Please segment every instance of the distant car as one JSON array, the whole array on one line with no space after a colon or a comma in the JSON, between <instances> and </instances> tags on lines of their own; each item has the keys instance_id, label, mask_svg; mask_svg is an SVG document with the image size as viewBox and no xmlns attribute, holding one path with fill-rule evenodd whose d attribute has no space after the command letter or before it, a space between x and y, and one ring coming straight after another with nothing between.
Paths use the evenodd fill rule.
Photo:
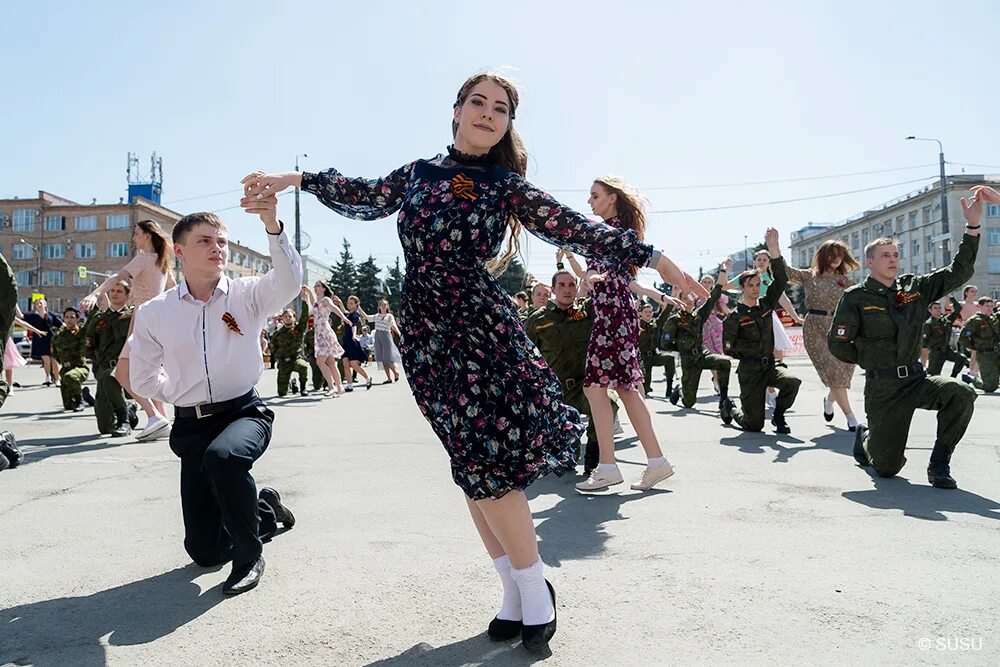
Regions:
<instances>
[{"instance_id":1,"label":"distant car","mask_svg":"<svg viewBox=\"0 0 1000 667\"><path fill-rule=\"evenodd\" d=\"M20 354L27 359L30 358L31 347L31 343L25 331L16 329L12 331L12 338Z\"/></svg>"}]
</instances>

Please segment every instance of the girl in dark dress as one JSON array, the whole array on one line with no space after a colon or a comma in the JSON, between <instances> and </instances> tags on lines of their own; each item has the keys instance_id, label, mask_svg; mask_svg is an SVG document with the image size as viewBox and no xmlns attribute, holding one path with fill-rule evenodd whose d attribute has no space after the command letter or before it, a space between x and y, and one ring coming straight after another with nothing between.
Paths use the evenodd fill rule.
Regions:
<instances>
[{"instance_id":1,"label":"girl in dark dress","mask_svg":"<svg viewBox=\"0 0 1000 667\"><path fill-rule=\"evenodd\" d=\"M360 375L366 379L366 389L371 389L372 379L362 367L362 363L367 361L368 357L366 352L361 347L359 341L359 334L364 313L360 309L360 302L357 296L352 295L347 298L346 317L350 325L345 324L341 343L345 351L342 361L344 368L344 378L347 383L345 391L353 391L353 381L355 374Z\"/></svg>"},{"instance_id":2,"label":"girl in dark dress","mask_svg":"<svg viewBox=\"0 0 1000 667\"><path fill-rule=\"evenodd\" d=\"M44 332L44 335L33 335L31 341L31 355L33 359L41 360L45 377L44 386L57 385L60 371L58 362L50 354L50 347L53 333L63 325L62 320L54 314L47 311L47 303L44 297L36 300L33 304L34 312L27 314L24 319L34 327Z\"/></svg>"},{"instance_id":3,"label":"girl in dark dress","mask_svg":"<svg viewBox=\"0 0 1000 667\"><path fill-rule=\"evenodd\" d=\"M634 233L594 222L564 207L525 180L526 152L513 124L519 94L508 80L493 74L478 74L464 82L453 108L453 145L444 156L412 162L377 180L347 178L332 168L321 173L251 174L245 178L247 207L257 198L299 185L340 214L370 221L400 210L397 226L406 261L406 276L401 296L402 360L415 400L450 456L453 479L465 493L472 518L503 582L503 603L488 631L491 638L505 641L520 634L528 650L542 650L555 631L555 593L544 579L533 522L524 489L540 476L575 465L575 449L584 431L578 412L563 403L560 383L526 337L515 307L495 277L518 250L521 224L539 236L589 257L597 255L623 266L654 265L669 283L682 278L675 264L639 240ZM509 240L502 254L503 236L509 231Z\"/></svg>"}]
</instances>

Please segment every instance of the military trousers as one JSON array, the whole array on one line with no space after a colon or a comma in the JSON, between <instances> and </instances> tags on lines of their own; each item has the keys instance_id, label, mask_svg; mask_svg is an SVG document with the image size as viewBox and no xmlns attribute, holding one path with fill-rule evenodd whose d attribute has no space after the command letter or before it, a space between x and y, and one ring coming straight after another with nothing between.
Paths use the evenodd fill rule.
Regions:
<instances>
[{"instance_id":1,"label":"military trousers","mask_svg":"<svg viewBox=\"0 0 1000 667\"><path fill-rule=\"evenodd\" d=\"M313 390L317 391L323 389L326 384L326 382L321 370L316 362L315 357L312 357L307 360L311 369L312 377L312 384Z\"/></svg>"},{"instance_id":2,"label":"military trousers","mask_svg":"<svg viewBox=\"0 0 1000 667\"><path fill-rule=\"evenodd\" d=\"M97 380L97 391L94 408L100 434L110 434L117 425L117 418L116 413L127 408L124 390L113 374L113 368L95 370L95 376Z\"/></svg>"},{"instance_id":3,"label":"military trousers","mask_svg":"<svg viewBox=\"0 0 1000 667\"><path fill-rule=\"evenodd\" d=\"M937 411L936 445L944 449L949 457L964 434L973 414L976 393L971 387L955 379L922 375L903 379L883 379L867 376L864 393L868 431L862 443L867 456L877 474L883 477L890 477L898 473L906 462L904 454L913 413L918 409Z\"/></svg>"},{"instance_id":4,"label":"military trousers","mask_svg":"<svg viewBox=\"0 0 1000 667\"><path fill-rule=\"evenodd\" d=\"M653 355L642 355L643 366L644 370L644 389L646 393L651 393L652 372L653 368L659 366L663 366L668 387L672 385L675 373L675 361L673 355L667 354L655 354Z\"/></svg>"},{"instance_id":5,"label":"military trousers","mask_svg":"<svg viewBox=\"0 0 1000 667\"><path fill-rule=\"evenodd\" d=\"M83 384L89 377L89 368L85 365L65 364L60 369L60 388L64 409L72 409L77 407L82 400L82 390Z\"/></svg>"},{"instance_id":6,"label":"military trousers","mask_svg":"<svg viewBox=\"0 0 1000 667\"><path fill-rule=\"evenodd\" d=\"M262 542L275 534L278 525L273 510L259 499L255 481L250 472L253 465L265 451L271 439L274 414L254 395L243 407L201 418L175 418L170 437L170 448L181 460L180 489L184 531L184 548L195 563L207 567L232 560L237 567L253 562L262 552Z\"/></svg>"},{"instance_id":7,"label":"military trousers","mask_svg":"<svg viewBox=\"0 0 1000 667\"><path fill-rule=\"evenodd\" d=\"M278 396L285 396L288 392L289 383L290 379L293 374L298 374L300 387L304 390L307 386L309 370L309 366L302 358L298 358L291 361L287 361L279 359L277 363L277 390Z\"/></svg>"},{"instance_id":8,"label":"military trousers","mask_svg":"<svg viewBox=\"0 0 1000 667\"><path fill-rule=\"evenodd\" d=\"M940 375L944 365L948 360L954 363L951 374L951 377L955 378L968 363L968 358L952 348L948 347L942 348L933 348L928 351L928 360L927 375Z\"/></svg>"},{"instance_id":9,"label":"military trousers","mask_svg":"<svg viewBox=\"0 0 1000 667\"><path fill-rule=\"evenodd\" d=\"M695 405L702 372L706 370L717 372L720 392L723 398L728 397L728 390L731 368L731 361L728 357L701 351L694 354L681 354L681 361L682 376L681 381L681 403L686 408L690 408Z\"/></svg>"},{"instance_id":10,"label":"military trousers","mask_svg":"<svg viewBox=\"0 0 1000 667\"><path fill-rule=\"evenodd\" d=\"M737 374L740 384L740 408L733 411L734 420L744 431L762 431L765 420L765 406L767 387L773 387L778 390L775 412L782 414L792 406L801 385L801 380L781 368L775 367L773 360L764 363L757 361L741 360L737 369Z\"/></svg>"},{"instance_id":11,"label":"military trousers","mask_svg":"<svg viewBox=\"0 0 1000 667\"><path fill-rule=\"evenodd\" d=\"M974 386L988 393L995 392L1000 384L1000 353L992 350L981 350L977 352L977 360L980 374L979 379L974 381Z\"/></svg>"}]
</instances>

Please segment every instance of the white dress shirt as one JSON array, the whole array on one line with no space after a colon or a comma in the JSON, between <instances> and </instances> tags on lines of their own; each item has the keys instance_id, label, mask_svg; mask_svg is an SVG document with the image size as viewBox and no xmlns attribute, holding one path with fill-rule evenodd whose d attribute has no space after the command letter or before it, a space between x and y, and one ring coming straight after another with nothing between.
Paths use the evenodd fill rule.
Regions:
<instances>
[{"instance_id":1,"label":"white dress shirt","mask_svg":"<svg viewBox=\"0 0 1000 667\"><path fill-rule=\"evenodd\" d=\"M264 368L259 338L268 316L281 309L298 295L302 278L301 259L283 231L277 235L268 234L272 269L262 277L230 279L223 275L208 302L198 300L189 292L186 280L140 306L136 312L134 330L128 341L131 347L129 368L132 387L138 395L159 400L180 407L231 400L248 392L256 385ZM230 329L223 317L227 313L232 316L243 335Z\"/></svg>"}]
</instances>

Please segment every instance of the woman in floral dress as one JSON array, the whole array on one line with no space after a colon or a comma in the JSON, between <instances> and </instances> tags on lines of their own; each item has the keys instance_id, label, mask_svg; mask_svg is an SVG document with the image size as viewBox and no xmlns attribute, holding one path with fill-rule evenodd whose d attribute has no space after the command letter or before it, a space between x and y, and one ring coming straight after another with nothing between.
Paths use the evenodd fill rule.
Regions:
<instances>
[{"instance_id":1,"label":"woman in floral dress","mask_svg":"<svg viewBox=\"0 0 1000 667\"><path fill-rule=\"evenodd\" d=\"M527 153L512 123L519 102L515 87L501 76L484 73L469 78L459 91L452 117L454 144L445 155L414 161L377 180L346 178L333 169L320 173L252 174L246 178L246 202L297 185L343 215L371 221L399 211L397 226L406 261L406 274L401 296L402 359L416 402L450 456L453 480L464 492L474 522L504 584L503 602L488 631L491 638L507 640L519 635L528 650L542 650L555 631L554 589L544 579L531 513L523 490L538 477L574 465L576 447L584 430L577 411L563 404L559 381L527 339L513 304L495 276L518 250L521 226L544 238L587 256L599 255L616 266L654 265L669 282L680 278L679 268L632 233L595 223L566 208L524 179ZM505 234L510 236L501 254Z\"/></svg>"},{"instance_id":2,"label":"woman in floral dress","mask_svg":"<svg viewBox=\"0 0 1000 667\"><path fill-rule=\"evenodd\" d=\"M837 404L845 414L849 431L855 431L858 423L850 405L848 393L856 365L843 363L834 357L829 349L827 337L835 310L845 289L854 283L845 275L860 266L846 245L840 241L828 240L821 245L815 254L810 269L787 267L789 282L803 285L807 310L803 333L806 350L822 382L830 391L823 401L824 419L828 422L833 419L833 403Z\"/></svg>"},{"instance_id":3,"label":"woman in floral dress","mask_svg":"<svg viewBox=\"0 0 1000 667\"><path fill-rule=\"evenodd\" d=\"M347 321L342 310L331 299L332 293L328 285L320 280L314 284L314 290L304 286L304 295L307 301L313 308L314 330L314 346L317 365L320 369L328 387L328 391L324 395L328 397L337 397L344 393L341 377L337 361L344 353L331 324L331 316L335 314L343 321Z\"/></svg>"},{"instance_id":4,"label":"woman in floral dress","mask_svg":"<svg viewBox=\"0 0 1000 667\"><path fill-rule=\"evenodd\" d=\"M673 468L661 451L645 401L638 348L638 312L632 300L632 291L642 291L635 281L635 266L624 266L612 258L599 256L588 263L588 274L594 311L594 324L588 347L583 390L592 411L600 452L598 465L587 480L576 485L579 491L598 491L624 482L615 460L613 433L613 413L608 400L609 389L616 389L649 461L640 482L631 486L635 490L648 490L673 474ZM612 227L634 233L640 239L644 237L645 217L640 197L618 178L606 177L594 181L588 200L594 213ZM681 290L691 289L699 295L704 289L688 276L684 276Z\"/></svg>"}]
</instances>

